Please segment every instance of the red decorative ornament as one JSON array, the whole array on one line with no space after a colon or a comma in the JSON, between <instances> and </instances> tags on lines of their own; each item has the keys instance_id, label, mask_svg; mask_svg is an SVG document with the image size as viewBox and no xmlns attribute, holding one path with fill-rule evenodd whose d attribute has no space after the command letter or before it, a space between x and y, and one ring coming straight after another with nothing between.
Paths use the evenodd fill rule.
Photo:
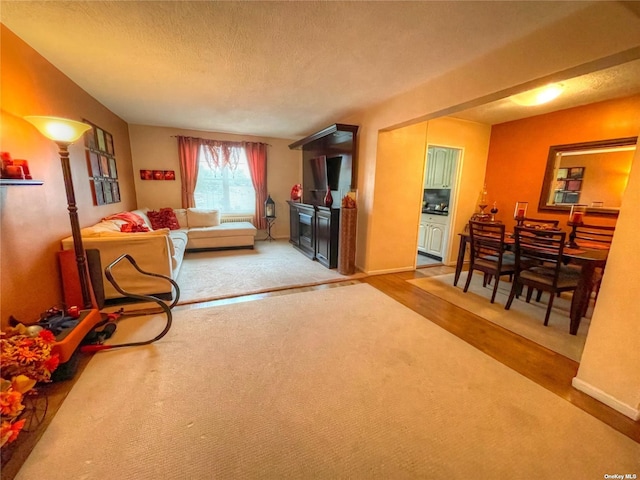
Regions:
<instances>
[{"instance_id":1,"label":"red decorative ornament","mask_svg":"<svg viewBox=\"0 0 640 480\"><path fill-rule=\"evenodd\" d=\"M302 188L301 184L296 184L292 187L291 194L291 200L294 201L300 201L302 197Z\"/></svg>"}]
</instances>

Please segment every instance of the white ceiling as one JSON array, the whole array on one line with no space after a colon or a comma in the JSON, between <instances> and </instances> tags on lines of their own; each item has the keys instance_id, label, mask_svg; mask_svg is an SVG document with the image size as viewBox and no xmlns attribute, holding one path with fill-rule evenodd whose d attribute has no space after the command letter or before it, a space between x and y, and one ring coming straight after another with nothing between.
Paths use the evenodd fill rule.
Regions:
<instances>
[{"instance_id":1,"label":"white ceiling","mask_svg":"<svg viewBox=\"0 0 640 480\"><path fill-rule=\"evenodd\" d=\"M175 1L57 1L2 1L0 21L100 102L129 123L297 139L441 75L588 6L595 2L535 1L503 2L371 1L348 2L336 1L251 2ZM503 104L465 113L470 118L484 122L490 113L503 120L509 117ZM595 80L601 93L608 88L609 76Z\"/></svg>"}]
</instances>

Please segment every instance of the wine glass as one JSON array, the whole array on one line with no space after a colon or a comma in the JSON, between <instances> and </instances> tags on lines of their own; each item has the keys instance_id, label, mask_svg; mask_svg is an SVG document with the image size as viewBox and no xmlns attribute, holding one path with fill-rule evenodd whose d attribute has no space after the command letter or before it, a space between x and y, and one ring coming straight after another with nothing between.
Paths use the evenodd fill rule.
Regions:
<instances>
[{"instance_id":1,"label":"wine glass","mask_svg":"<svg viewBox=\"0 0 640 480\"><path fill-rule=\"evenodd\" d=\"M498 212L499 211L497 208L495 200L490 211L491 215L492 213L491 221L494 222L495 222L495 216Z\"/></svg>"}]
</instances>

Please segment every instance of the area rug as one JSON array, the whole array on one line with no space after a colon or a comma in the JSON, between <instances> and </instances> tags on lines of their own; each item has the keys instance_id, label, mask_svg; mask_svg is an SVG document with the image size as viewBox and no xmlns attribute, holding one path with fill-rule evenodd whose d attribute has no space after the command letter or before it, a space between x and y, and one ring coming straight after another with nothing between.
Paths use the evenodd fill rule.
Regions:
<instances>
[{"instance_id":1,"label":"area rug","mask_svg":"<svg viewBox=\"0 0 640 480\"><path fill-rule=\"evenodd\" d=\"M186 253L177 280L181 291L179 305L220 299L240 295L253 294L286 288L313 285L321 283L351 279L359 275L349 276L342 275L335 269L329 269L303 255L284 239L270 242L257 241L254 250L242 249Z\"/></svg>"},{"instance_id":2,"label":"area rug","mask_svg":"<svg viewBox=\"0 0 640 480\"><path fill-rule=\"evenodd\" d=\"M457 287L453 286L454 274L450 274L424 278L407 280L422 289L515 333L576 361L580 361L589 326L589 318L582 319L577 335L569 335L570 293L555 298L548 326L543 325L549 295L544 293L541 302L536 302L534 297L528 305L522 295L519 300L515 298L509 311L504 309L509 295L511 284L506 277L500 280L494 305L490 301L493 287L482 287L482 274L474 272L468 292L464 294L463 290L467 277L467 272L462 272Z\"/></svg>"},{"instance_id":3,"label":"area rug","mask_svg":"<svg viewBox=\"0 0 640 480\"><path fill-rule=\"evenodd\" d=\"M496 361L365 283L206 308L178 310L168 336L150 346L96 353L18 475L16 479L197 479L370 478L487 479L596 479L608 472L637 472L640 445L566 401ZM121 322L114 341L129 339L146 329L158 328L163 318L149 317L147 321L131 318Z\"/></svg>"}]
</instances>

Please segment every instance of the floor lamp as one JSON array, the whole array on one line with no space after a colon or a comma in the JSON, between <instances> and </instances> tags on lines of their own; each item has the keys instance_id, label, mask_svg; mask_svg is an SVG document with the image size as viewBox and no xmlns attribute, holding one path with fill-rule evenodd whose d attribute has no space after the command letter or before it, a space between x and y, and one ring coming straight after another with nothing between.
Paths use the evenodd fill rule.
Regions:
<instances>
[{"instance_id":1,"label":"floor lamp","mask_svg":"<svg viewBox=\"0 0 640 480\"><path fill-rule=\"evenodd\" d=\"M93 127L85 123L62 118L46 116L27 116L23 118L32 124L46 137L52 140L58 145L64 180L76 259L84 308L93 309L85 255L77 212L77 209L69 159L68 146L76 141L87 131Z\"/></svg>"}]
</instances>

